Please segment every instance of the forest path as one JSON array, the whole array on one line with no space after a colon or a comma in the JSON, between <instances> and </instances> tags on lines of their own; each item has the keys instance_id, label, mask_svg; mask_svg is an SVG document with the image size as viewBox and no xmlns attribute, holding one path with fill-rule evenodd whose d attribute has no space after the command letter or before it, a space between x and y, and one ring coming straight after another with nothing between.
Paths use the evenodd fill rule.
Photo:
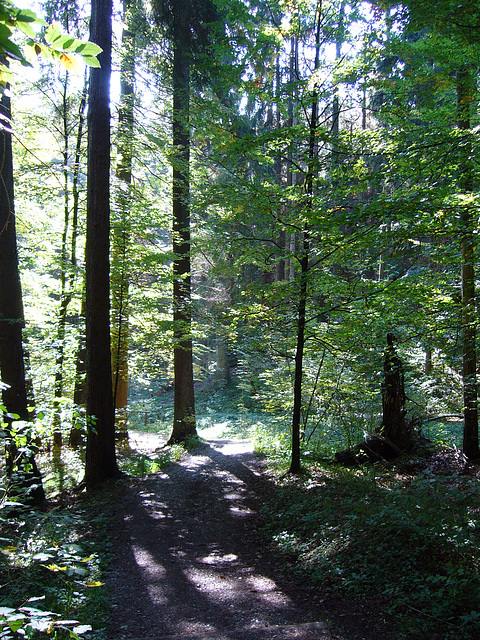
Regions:
<instances>
[{"instance_id":1,"label":"forest path","mask_svg":"<svg viewBox=\"0 0 480 640\"><path fill-rule=\"evenodd\" d=\"M329 631L313 592L307 593L284 572L278 560L259 537L257 508L269 490L269 482L250 442L243 440L218 439L210 441L159 473L143 479L130 479L115 509L116 558L107 582L114 611L107 638L118 640L338 640L344 637ZM133 437L133 445L144 452L152 444L151 438ZM364 638L360 631L349 636L349 640Z\"/></svg>"}]
</instances>

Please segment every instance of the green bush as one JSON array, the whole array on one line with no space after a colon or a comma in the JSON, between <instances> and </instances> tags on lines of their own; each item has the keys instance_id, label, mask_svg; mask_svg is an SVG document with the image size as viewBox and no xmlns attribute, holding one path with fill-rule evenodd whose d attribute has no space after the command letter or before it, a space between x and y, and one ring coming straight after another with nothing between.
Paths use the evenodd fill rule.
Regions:
<instances>
[{"instance_id":1,"label":"green bush","mask_svg":"<svg viewBox=\"0 0 480 640\"><path fill-rule=\"evenodd\" d=\"M412 478L350 470L332 471L325 468L317 471L307 483L284 485L265 508L267 529L280 550L294 556L303 570L307 571L313 580L324 587L352 596L379 599L400 624L409 625L408 639L425 637L425 633L442 630L443 638L468 639L478 638L480 619L478 613L480 598L479 552L480 492L476 480L444 478L422 475Z\"/></svg>"}]
</instances>

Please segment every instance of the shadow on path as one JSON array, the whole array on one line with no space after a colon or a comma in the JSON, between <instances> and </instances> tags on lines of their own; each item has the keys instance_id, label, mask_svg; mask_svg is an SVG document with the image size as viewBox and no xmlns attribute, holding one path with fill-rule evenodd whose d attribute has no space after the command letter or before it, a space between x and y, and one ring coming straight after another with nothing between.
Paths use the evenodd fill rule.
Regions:
<instances>
[{"instance_id":1,"label":"shadow on path","mask_svg":"<svg viewBox=\"0 0 480 640\"><path fill-rule=\"evenodd\" d=\"M189 454L179 463L170 465L164 472L141 480L132 480L120 502L115 517L117 557L108 580L114 613L107 638L118 640L148 639L283 640L307 640L340 638L328 632L306 600L303 593L279 572L274 556L269 554L256 531L258 519L255 508L268 489L268 481L258 472L259 464L247 441L215 440Z\"/></svg>"}]
</instances>

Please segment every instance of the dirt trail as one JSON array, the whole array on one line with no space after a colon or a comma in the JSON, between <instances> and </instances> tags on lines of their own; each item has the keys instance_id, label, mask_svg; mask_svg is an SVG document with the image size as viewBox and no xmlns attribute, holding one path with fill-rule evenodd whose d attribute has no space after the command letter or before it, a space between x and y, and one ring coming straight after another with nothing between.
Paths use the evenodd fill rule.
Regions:
<instances>
[{"instance_id":1,"label":"dirt trail","mask_svg":"<svg viewBox=\"0 0 480 640\"><path fill-rule=\"evenodd\" d=\"M116 541L117 557L108 580L114 612L108 637L115 640L332 640L344 637L329 631L311 591L308 595L279 569L277 560L261 541L257 531L258 516L255 510L268 490L268 481L261 472L261 464L254 455L249 442L221 439L211 441L155 476L130 482L116 509ZM354 633L347 640L364 638L362 634ZM141 449L146 445L140 440L133 444Z\"/></svg>"}]
</instances>

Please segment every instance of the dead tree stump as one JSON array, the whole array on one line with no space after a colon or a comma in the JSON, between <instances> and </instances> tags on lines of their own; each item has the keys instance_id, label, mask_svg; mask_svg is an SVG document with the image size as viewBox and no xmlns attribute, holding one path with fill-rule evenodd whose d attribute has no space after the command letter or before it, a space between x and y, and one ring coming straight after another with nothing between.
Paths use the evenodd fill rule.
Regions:
<instances>
[{"instance_id":1,"label":"dead tree stump","mask_svg":"<svg viewBox=\"0 0 480 640\"><path fill-rule=\"evenodd\" d=\"M384 382L382 386L382 402L383 416L380 434L389 444L401 452L409 448L412 442L412 429L406 420L404 378L403 366L394 346L395 339L393 333L387 333L387 347L384 354Z\"/></svg>"},{"instance_id":2,"label":"dead tree stump","mask_svg":"<svg viewBox=\"0 0 480 640\"><path fill-rule=\"evenodd\" d=\"M335 453L336 461L347 466L362 464L366 462L389 461L393 460L413 446L413 425L406 420L404 379L403 366L394 346L395 336L391 333L387 333L387 347L384 353L384 381L382 385L382 403L383 415L381 427L363 442L355 447Z\"/></svg>"}]
</instances>

